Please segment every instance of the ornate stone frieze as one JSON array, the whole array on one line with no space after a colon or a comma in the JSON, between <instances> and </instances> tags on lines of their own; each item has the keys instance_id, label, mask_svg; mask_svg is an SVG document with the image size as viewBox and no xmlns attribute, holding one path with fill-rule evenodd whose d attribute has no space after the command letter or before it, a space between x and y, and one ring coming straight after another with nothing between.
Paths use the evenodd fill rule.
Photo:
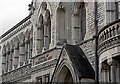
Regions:
<instances>
[{"instance_id":1,"label":"ornate stone frieze","mask_svg":"<svg viewBox=\"0 0 120 84\"><path fill-rule=\"evenodd\" d=\"M2 75L2 80L3 82L7 82L12 81L10 82L14 81L13 82L23 78L27 76L31 75L31 64L27 64L29 65L26 65L17 69Z\"/></svg>"},{"instance_id":2,"label":"ornate stone frieze","mask_svg":"<svg viewBox=\"0 0 120 84\"><path fill-rule=\"evenodd\" d=\"M98 47L99 51L98 50L99 54L103 52L100 52L105 50L103 49L107 49L112 47L119 46L120 44L119 45L120 41L119 42L120 34L120 29L119 24L120 26L120 20L117 20L119 21L110 24L103 28L101 32L100 30L99 37L98 41L99 43Z\"/></svg>"},{"instance_id":3,"label":"ornate stone frieze","mask_svg":"<svg viewBox=\"0 0 120 84\"><path fill-rule=\"evenodd\" d=\"M55 51L57 50L52 49L54 50L52 50L49 52L45 51L47 52L42 54L35 56L37 57L33 57L33 66L39 65L40 64L44 62L46 62L50 60L54 59L54 55L57 53Z\"/></svg>"},{"instance_id":4,"label":"ornate stone frieze","mask_svg":"<svg viewBox=\"0 0 120 84\"><path fill-rule=\"evenodd\" d=\"M43 70L41 69L45 70L46 68L50 68L50 67L55 65L57 61L57 59L53 59L48 61L47 61L36 66L32 67L32 72L39 70Z\"/></svg>"}]
</instances>

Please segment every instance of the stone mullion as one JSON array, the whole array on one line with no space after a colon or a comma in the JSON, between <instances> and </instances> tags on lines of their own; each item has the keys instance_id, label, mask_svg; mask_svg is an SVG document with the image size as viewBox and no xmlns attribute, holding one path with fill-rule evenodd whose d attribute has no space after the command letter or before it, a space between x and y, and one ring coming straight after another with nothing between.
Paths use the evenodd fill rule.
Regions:
<instances>
[{"instance_id":1,"label":"stone mullion","mask_svg":"<svg viewBox=\"0 0 120 84\"><path fill-rule=\"evenodd\" d=\"M10 52L8 51L7 50L6 57L6 72L8 72L9 68L9 59L10 55L9 57Z\"/></svg>"},{"instance_id":2,"label":"stone mullion","mask_svg":"<svg viewBox=\"0 0 120 84\"><path fill-rule=\"evenodd\" d=\"M46 29L47 27L46 32L46 37L47 35L46 44L47 44L46 47L48 50L50 42L49 40L50 36L49 38L49 31L50 31L49 27L50 29L49 24L48 22Z\"/></svg>"},{"instance_id":3,"label":"stone mullion","mask_svg":"<svg viewBox=\"0 0 120 84\"><path fill-rule=\"evenodd\" d=\"M13 51L12 50L10 51L9 62L10 60L9 65L9 71L12 70L12 64L13 58L12 60Z\"/></svg>"}]
</instances>

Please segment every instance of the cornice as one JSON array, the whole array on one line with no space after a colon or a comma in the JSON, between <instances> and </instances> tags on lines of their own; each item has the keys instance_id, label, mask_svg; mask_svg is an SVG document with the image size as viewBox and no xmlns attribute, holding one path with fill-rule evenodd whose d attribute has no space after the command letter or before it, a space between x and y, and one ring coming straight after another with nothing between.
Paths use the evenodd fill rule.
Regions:
<instances>
[{"instance_id":1,"label":"cornice","mask_svg":"<svg viewBox=\"0 0 120 84\"><path fill-rule=\"evenodd\" d=\"M2 35L0 36L1 42L0 43L4 42L6 40L21 30L27 26L31 24L31 23L30 19L32 14L31 14L17 24L6 32Z\"/></svg>"}]
</instances>

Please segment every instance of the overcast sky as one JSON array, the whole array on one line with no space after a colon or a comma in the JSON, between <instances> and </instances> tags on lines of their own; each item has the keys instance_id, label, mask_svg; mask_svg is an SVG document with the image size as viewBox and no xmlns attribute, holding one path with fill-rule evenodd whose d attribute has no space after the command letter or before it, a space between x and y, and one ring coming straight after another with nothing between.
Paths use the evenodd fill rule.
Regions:
<instances>
[{"instance_id":1,"label":"overcast sky","mask_svg":"<svg viewBox=\"0 0 120 84\"><path fill-rule=\"evenodd\" d=\"M0 0L0 35L1 35L9 29L11 28L27 16L29 15L28 6L28 4L30 4L32 0Z\"/></svg>"}]
</instances>

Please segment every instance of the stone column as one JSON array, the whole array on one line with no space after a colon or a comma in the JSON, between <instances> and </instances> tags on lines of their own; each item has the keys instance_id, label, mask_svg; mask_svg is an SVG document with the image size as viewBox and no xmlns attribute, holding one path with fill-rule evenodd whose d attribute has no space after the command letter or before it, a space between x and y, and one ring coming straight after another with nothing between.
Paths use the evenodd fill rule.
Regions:
<instances>
[{"instance_id":1,"label":"stone column","mask_svg":"<svg viewBox=\"0 0 120 84\"><path fill-rule=\"evenodd\" d=\"M108 82L107 78L108 80L107 72L109 64L108 66L106 63L102 63L102 67L103 77L102 75L103 79L102 77L103 81L101 82Z\"/></svg>"},{"instance_id":2,"label":"stone column","mask_svg":"<svg viewBox=\"0 0 120 84\"><path fill-rule=\"evenodd\" d=\"M19 59L19 48L20 47L16 46L14 48L14 54L13 65L13 69L16 69L18 65Z\"/></svg>"},{"instance_id":3,"label":"stone column","mask_svg":"<svg viewBox=\"0 0 120 84\"><path fill-rule=\"evenodd\" d=\"M29 56L31 55L30 52L31 48L30 47L30 38L28 41L28 38L25 42L25 63L29 63L31 57Z\"/></svg>"},{"instance_id":4,"label":"stone column","mask_svg":"<svg viewBox=\"0 0 120 84\"><path fill-rule=\"evenodd\" d=\"M3 53L2 58L2 73L5 73L6 71L6 53Z\"/></svg>"},{"instance_id":5,"label":"stone column","mask_svg":"<svg viewBox=\"0 0 120 84\"><path fill-rule=\"evenodd\" d=\"M8 72L9 68L10 55L10 53L11 52L7 51L6 56L6 72Z\"/></svg>"},{"instance_id":6,"label":"stone column","mask_svg":"<svg viewBox=\"0 0 120 84\"><path fill-rule=\"evenodd\" d=\"M11 71L12 69L12 64L11 66L12 58L12 51L10 50L8 57L8 71Z\"/></svg>"},{"instance_id":7,"label":"stone column","mask_svg":"<svg viewBox=\"0 0 120 84\"><path fill-rule=\"evenodd\" d=\"M25 63L28 63L28 54L29 56L28 49L29 51L28 44L28 40L25 40Z\"/></svg>"},{"instance_id":8,"label":"stone column","mask_svg":"<svg viewBox=\"0 0 120 84\"><path fill-rule=\"evenodd\" d=\"M19 47L20 46L19 50L20 52L19 62L21 67L25 62L25 44L24 43L20 43Z\"/></svg>"},{"instance_id":9,"label":"stone column","mask_svg":"<svg viewBox=\"0 0 120 84\"><path fill-rule=\"evenodd\" d=\"M116 82L116 71L115 68L116 70L116 65L112 64L111 67L111 82Z\"/></svg>"},{"instance_id":10,"label":"stone column","mask_svg":"<svg viewBox=\"0 0 120 84\"><path fill-rule=\"evenodd\" d=\"M110 71L111 77L110 75L111 79L110 77L112 84L114 82L115 84L116 80L116 62L113 58L109 58L111 59L108 59L108 63L110 66Z\"/></svg>"},{"instance_id":11,"label":"stone column","mask_svg":"<svg viewBox=\"0 0 120 84\"><path fill-rule=\"evenodd\" d=\"M11 71L13 67L13 49L10 49L10 55L9 62L10 60L9 65L9 71Z\"/></svg>"}]
</instances>

